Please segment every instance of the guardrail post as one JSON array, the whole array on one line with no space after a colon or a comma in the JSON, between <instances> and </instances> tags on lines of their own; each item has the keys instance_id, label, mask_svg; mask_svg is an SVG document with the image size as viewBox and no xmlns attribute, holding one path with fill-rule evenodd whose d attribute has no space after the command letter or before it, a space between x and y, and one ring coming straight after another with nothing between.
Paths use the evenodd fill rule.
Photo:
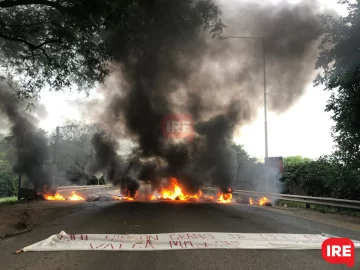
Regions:
<instances>
[{"instance_id":1,"label":"guardrail post","mask_svg":"<svg viewBox=\"0 0 360 270\"><path fill-rule=\"evenodd\" d=\"M21 182L22 178L21 175L22 177L21 173L19 173L18 178L18 192L17 196L19 201L22 197L21 190Z\"/></svg>"},{"instance_id":2,"label":"guardrail post","mask_svg":"<svg viewBox=\"0 0 360 270\"><path fill-rule=\"evenodd\" d=\"M306 203L306 208L309 209L310 207L310 203Z\"/></svg>"}]
</instances>

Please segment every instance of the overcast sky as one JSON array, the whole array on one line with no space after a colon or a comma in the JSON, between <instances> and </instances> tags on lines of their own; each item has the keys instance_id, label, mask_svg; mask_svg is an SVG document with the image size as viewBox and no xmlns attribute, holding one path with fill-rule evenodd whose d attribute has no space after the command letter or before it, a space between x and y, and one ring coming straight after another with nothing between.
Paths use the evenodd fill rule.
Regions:
<instances>
[{"instance_id":1,"label":"overcast sky","mask_svg":"<svg viewBox=\"0 0 360 270\"><path fill-rule=\"evenodd\" d=\"M331 137L331 128L333 124L329 113L324 112L326 103L331 93L324 92L322 87L314 87L310 83L305 94L297 102L297 103L286 112L281 115L277 115L271 112L271 108L269 108L268 119L268 132L269 156L283 156L300 155L312 158L316 158L324 154L330 154L332 151L333 141ZM46 130L51 130L60 125L67 120L72 119L81 120L81 113L77 110L75 100L80 100L86 98L85 94L63 92L57 93L44 91L42 95L41 103L46 104L46 108L48 112L47 117L40 122L40 127ZM243 128L241 132L234 139L235 142L243 144L246 150L253 156L260 158L264 156L264 111L260 108L257 120L250 125ZM334 9L342 14L346 13L346 9L342 6L337 5L337 0L321 0L323 8L329 8ZM222 4L230 5L238 0L220 0ZM94 92L89 96L94 99ZM283 2L280 0L273 0L273 2ZM297 0L293 0L292 2L298 2Z\"/></svg>"}]
</instances>

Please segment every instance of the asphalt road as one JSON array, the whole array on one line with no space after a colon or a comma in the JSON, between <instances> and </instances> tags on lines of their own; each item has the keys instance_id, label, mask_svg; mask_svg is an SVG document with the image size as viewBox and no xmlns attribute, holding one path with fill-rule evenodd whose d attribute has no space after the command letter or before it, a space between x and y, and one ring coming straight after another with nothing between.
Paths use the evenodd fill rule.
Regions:
<instances>
[{"instance_id":1,"label":"asphalt road","mask_svg":"<svg viewBox=\"0 0 360 270\"><path fill-rule=\"evenodd\" d=\"M69 270L76 269L211 269L327 269L345 269L346 266L330 265L323 261L319 250L311 251L248 250L193 250L140 252L78 251L50 252L32 252L13 254L14 251L44 239L63 230L70 234L85 233L111 234L144 233L203 232L275 233L325 233L360 240L360 232L309 220L271 210L266 207L262 208L248 205L231 205L188 203L156 202L149 203L129 202L98 201L75 206L72 213L43 224L28 233L0 241L0 255L1 269L21 269L34 270L43 269L48 270L65 269ZM360 269L360 250L356 250L356 269Z\"/></svg>"}]
</instances>

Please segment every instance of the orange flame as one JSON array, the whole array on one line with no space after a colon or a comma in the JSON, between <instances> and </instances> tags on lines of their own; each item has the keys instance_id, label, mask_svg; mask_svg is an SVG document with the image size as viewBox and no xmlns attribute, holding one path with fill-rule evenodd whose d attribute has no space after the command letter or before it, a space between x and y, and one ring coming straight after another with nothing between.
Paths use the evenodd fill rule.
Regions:
<instances>
[{"instance_id":1,"label":"orange flame","mask_svg":"<svg viewBox=\"0 0 360 270\"><path fill-rule=\"evenodd\" d=\"M167 188L163 188L160 193L161 194L160 198L174 200L188 200L193 199L198 200L200 196L201 198L202 192L200 191L196 194L188 194L183 192L181 187L178 185L177 180L175 177L171 178L170 186Z\"/></svg>"},{"instance_id":2,"label":"orange flame","mask_svg":"<svg viewBox=\"0 0 360 270\"><path fill-rule=\"evenodd\" d=\"M52 195L49 193L43 193L43 196L45 200L55 201L62 200L82 201L83 201L86 199L75 193L77 192L73 191L72 192L71 196L67 197L67 198L63 195L62 195L57 192L53 195Z\"/></svg>"},{"instance_id":3,"label":"orange flame","mask_svg":"<svg viewBox=\"0 0 360 270\"><path fill-rule=\"evenodd\" d=\"M265 205L270 202L268 198L267 197L263 197L258 200L259 201L254 202L252 198L249 199L249 204L252 205L257 204L262 206Z\"/></svg>"},{"instance_id":4,"label":"orange flame","mask_svg":"<svg viewBox=\"0 0 360 270\"><path fill-rule=\"evenodd\" d=\"M218 193L216 197L212 196L205 195L199 190L196 194L187 193L180 185L175 177L171 177L168 182L167 185L157 190L152 193L145 196L140 196L139 198L141 201L143 197L144 198L150 201L159 200L163 199L168 200L184 201L193 200L198 201L199 199L203 199L208 201L210 200L214 202L223 203L231 203L232 197L232 193L231 195L232 190L231 188L227 189L225 193ZM134 197L130 197L130 193L125 191L121 193L128 196L115 196L111 197L115 200L125 200L132 201L137 199L136 197L137 193Z\"/></svg>"},{"instance_id":5,"label":"orange flame","mask_svg":"<svg viewBox=\"0 0 360 270\"><path fill-rule=\"evenodd\" d=\"M76 194L76 191L72 191L72 195L67 199L74 201L81 201L85 200L84 198Z\"/></svg>"},{"instance_id":6,"label":"orange flame","mask_svg":"<svg viewBox=\"0 0 360 270\"><path fill-rule=\"evenodd\" d=\"M231 193L218 193L218 202L221 203L231 203L232 195Z\"/></svg>"},{"instance_id":7,"label":"orange flame","mask_svg":"<svg viewBox=\"0 0 360 270\"><path fill-rule=\"evenodd\" d=\"M268 203L269 202L267 198L266 197L262 197L259 201L259 202L260 205L264 205Z\"/></svg>"},{"instance_id":8,"label":"orange flame","mask_svg":"<svg viewBox=\"0 0 360 270\"><path fill-rule=\"evenodd\" d=\"M61 195L59 193L55 193L54 195L47 194L43 194L44 199L47 200L52 200L50 201L57 200L65 200L65 198Z\"/></svg>"},{"instance_id":9,"label":"orange flame","mask_svg":"<svg viewBox=\"0 0 360 270\"><path fill-rule=\"evenodd\" d=\"M131 197L125 197L113 196L112 198L115 200L125 200L132 201L135 199Z\"/></svg>"}]
</instances>

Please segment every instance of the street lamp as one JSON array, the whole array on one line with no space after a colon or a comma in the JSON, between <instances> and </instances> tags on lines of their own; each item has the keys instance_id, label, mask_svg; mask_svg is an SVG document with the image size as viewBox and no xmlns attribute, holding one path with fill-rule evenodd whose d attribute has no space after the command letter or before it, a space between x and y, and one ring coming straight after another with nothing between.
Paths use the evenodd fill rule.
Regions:
<instances>
[{"instance_id":1,"label":"street lamp","mask_svg":"<svg viewBox=\"0 0 360 270\"><path fill-rule=\"evenodd\" d=\"M268 140L267 121L267 102L266 83L266 61L265 42L265 38L263 37L254 37L248 36L250 37L242 36L221 36L217 39L221 40L234 39L245 39L256 40L260 40L262 41L263 61L263 77L264 97L264 115L265 121L264 119L265 135L265 158L268 158Z\"/></svg>"}]
</instances>

